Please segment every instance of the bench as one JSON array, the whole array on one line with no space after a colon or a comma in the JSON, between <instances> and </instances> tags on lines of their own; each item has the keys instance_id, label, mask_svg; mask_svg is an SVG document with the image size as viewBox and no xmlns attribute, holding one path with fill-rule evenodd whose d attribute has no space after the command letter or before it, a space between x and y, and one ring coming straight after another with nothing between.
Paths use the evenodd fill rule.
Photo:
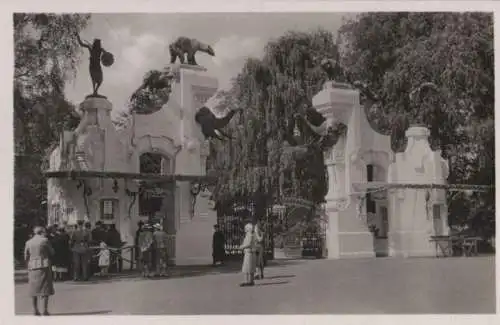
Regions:
<instances>
[{"instance_id":1,"label":"bench","mask_svg":"<svg viewBox=\"0 0 500 325\"><path fill-rule=\"evenodd\" d=\"M454 251L459 249L462 253L462 256L478 256L478 242L482 239L478 237L450 236L431 236L430 241L435 243L436 249L436 257L449 257L453 256Z\"/></svg>"}]
</instances>

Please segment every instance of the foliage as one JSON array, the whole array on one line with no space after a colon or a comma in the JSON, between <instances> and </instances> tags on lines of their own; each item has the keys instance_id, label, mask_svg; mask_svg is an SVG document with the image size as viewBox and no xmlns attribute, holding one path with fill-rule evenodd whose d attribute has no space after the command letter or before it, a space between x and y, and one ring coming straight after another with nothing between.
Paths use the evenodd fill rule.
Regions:
<instances>
[{"instance_id":1,"label":"foliage","mask_svg":"<svg viewBox=\"0 0 500 325\"><path fill-rule=\"evenodd\" d=\"M337 47L341 66L339 75L350 81L358 81L366 86L375 96L363 96L362 101L365 105L370 124L381 133L391 135L393 150L400 151L405 149L405 132L410 124L424 124L431 129L431 147L442 150L444 158L450 160L451 168L450 183L491 184L494 177L494 109L493 34L492 14L483 13L395 13L366 13L346 22L339 31L336 45L330 33L323 31L308 33L291 32L267 44L263 60L248 59L242 71L233 81L233 87L221 95L222 102L218 110L226 110L230 107L245 108L241 118L230 126L235 139L227 144L213 143L209 160L209 169L220 176L215 192L216 198L265 190L274 200L285 194L284 190L289 189L291 194L320 202L326 191L324 180L324 168L320 152L307 151L303 159L292 159L292 168L284 168L283 160L284 134L288 120L304 102L310 102L312 96L318 92L325 76L317 61L326 58L337 59ZM458 195L450 203L450 224L467 223L486 236L492 235L494 227L494 191L483 194L476 193L464 200L466 193ZM436 91L423 90L420 94L414 91L427 83Z\"/></svg>"},{"instance_id":2,"label":"foliage","mask_svg":"<svg viewBox=\"0 0 500 325\"><path fill-rule=\"evenodd\" d=\"M45 181L42 174L43 169L47 167L47 155L58 141L62 130L76 127L78 118L73 105L64 98L64 86L66 81L75 75L80 48L74 35L85 27L91 15L65 14L38 14L16 13L14 17L14 92L14 120L15 168L14 172L15 216L16 223L32 223L45 215L45 207L42 203L45 199Z\"/></svg>"},{"instance_id":3,"label":"foliage","mask_svg":"<svg viewBox=\"0 0 500 325\"><path fill-rule=\"evenodd\" d=\"M293 159L293 164L285 164L282 159L286 126L304 103L310 103L314 94L318 92L326 78L324 71L319 66L320 59L332 56L336 50L332 34L322 29L307 33L290 32L279 38L268 43L263 59L248 58L242 71L233 81L232 88L220 95L221 102L217 110L226 111L231 108L244 108L240 118L235 118L228 127L233 135L234 139L225 144L213 143L208 165L212 172L216 173L220 176L214 195L216 199L238 195L250 195L257 192L266 192L269 200L278 200L285 195L299 196L314 202L322 202L326 193L326 183L322 152L316 148L308 148L301 159ZM302 135L306 140L313 135L305 130Z\"/></svg>"},{"instance_id":4,"label":"foliage","mask_svg":"<svg viewBox=\"0 0 500 325\"><path fill-rule=\"evenodd\" d=\"M340 30L341 63L350 79L363 81L382 101L369 109L369 119L381 132L392 135L393 150L400 151L405 148L404 132L410 124L416 123L428 126L431 131L431 144L436 149L441 149L445 158L450 158L451 170L449 183L492 184L494 179L494 81L493 58L493 14L476 12L466 13L395 13L366 13L346 23ZM457 195L450 203L450 223L469 223L491 235L494 224L494 191L483 195L477 193L465 200L466 194ZM427 93L412 102L407 94L424 82L431 82L437 86L438 94Z\"/></svg>"}]
</instances>

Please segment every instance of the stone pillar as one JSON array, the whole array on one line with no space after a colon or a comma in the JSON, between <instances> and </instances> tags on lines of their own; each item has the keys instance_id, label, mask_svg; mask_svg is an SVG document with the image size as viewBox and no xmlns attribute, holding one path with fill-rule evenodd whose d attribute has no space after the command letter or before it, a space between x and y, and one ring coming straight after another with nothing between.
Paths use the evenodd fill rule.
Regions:
<instances>
[{"instance_id":1,"label":"stone pillar","mask_svg":"<svg viewBox=\"0 0 500 325\"><path fill-rule=\"evenodd\" d=\"M218 87L218 83L217 79L209 75L206 69L199 66L181 65L179 71L179 84L175 86L181 87L178 91L181 110L180 134L182 147L176 158L176 174L201 176L206 174L204 158L202 162L202 160L205 143L205 139L201 132L201 129L195 121L195 115L198 109L204 105L208 99L214 95Z\"/></svg>"},{"instance_id":2,"label":"stone pillar","mask_svg":"<svg viewBox=\"0 0 500 325\"><path fill-rule=\"evenodd\" d=\"M181 147L176 157L175 170L175 175L183 175L202 176L206 175L206 158L209 153L208 146L200 127L195 120L195 113L205 104L208 99L214 95L218 87L218 81L208 73L206 69L200 66L180 65L177 82L175 86L176 99L181 109L179 132ZM176 210L177 215L174 224L177 224L175 255L177 264L192 262L197 258L206 258L210 260L211 256L199 256L207 245L201 238L203 234L212 234L212 224L193 219L191 215L191 182L176 182L176 202L179 206Z\"/></svg>"},{"instance_id":3,"label":"stone pillar","mask_svg":"<svg viewBox=\"0 0 500 325\"><path fill-rule=\"evenodd\" d=\"M326 197L326 211L328 218L327 238L328 252L328 259L359 257L371 257L375 256L373 245L373 236L368 230L368 225L357 214L358 197L351 196L352 189L351 182L364 176L352 158L354 153L359 152L361 140L360 122L361 108L359 104L359 92L346 85L333 82L327 82L324 87L313 99L313 105L327 120L327 125L332 125L336 122L340 122L348 126L347 135L340 138L336 145L325 153L325 163L327 167L329 183L328 193Z\"/></svg>"}]
</instances>

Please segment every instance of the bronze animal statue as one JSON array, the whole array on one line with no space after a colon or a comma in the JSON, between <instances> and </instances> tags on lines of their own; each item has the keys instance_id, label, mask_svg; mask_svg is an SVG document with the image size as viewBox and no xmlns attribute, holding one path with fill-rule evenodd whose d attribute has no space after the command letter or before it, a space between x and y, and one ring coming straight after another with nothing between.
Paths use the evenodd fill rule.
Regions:
<instances>
[{"instance_id":1,"label":"bronze animal statue","mask_svg":"<svg viewBox=\"0 0 500 325\"><path fill-rule=\"evenodd\" d=\"M152 113L160 109L162 105L168 101L172 86L172 82L174 75L168 66L162 71L156 70L152 70L147 73L146 74L140 87L131 95L130 100L131 111L134 111L139 114L145 114ZM153 106L155 107L148 107Z\"/></svg>"},{"instance_id":2,"label":"bronze animal statue","mask_svg":"<svg viewBox=\"0 0 500 325\"><path fill-rule=\"evenodd\" d=\"M177 58L179 58L180 63L184 65L185 59L186 54L187 56L187 63L191 65L197 65L195 58L195 55L198 51L206 53L211 56L215 56L215 53L211 46L197 40L193 38L183 37L179 37L177 40L170 44L169 48L171 59L170 63L172 64L176 62Z\"/></svg>"},{"instance_id":3,"label":"bronze animal statue","mask_svg":"<svg viewBox=\"0 0 500 325\"><path fill-rule=\"evenodd\" d=\"M82 41L78 33L76 33L77 40L80 45L88 50L90 55L89 62L89 70L92 83L93 87L93 92L91 97L104 97L98 94L98 90L103 82L103 73L101 65L101 59L104 66L111 66L114 62L114 58L111 53L106 51L102 46L100 39L94 39L94 40L91 46L90 43Z\"/></svg>"},{"instance_id":4,"label":"bronze animal statue","mask_svg":"<svg viewBox=\"0 0 500 325\"><path fill-rule=\"evenodd\" d=\"M195 120L200 126L202 132L206 139L216 138L220 140L224 140L224 138L233 139L221 129L227 126L232 118L238 110L233 109L225 116L221 118L217 118L211 110L205 106L203 106L196 112L195 116Z\"/></svg>"},{"instance_id":5,"label":"bronze animal statue","mask_svg":"<svg viewBox=\"0 0 500 325\"><path fill-rule=\"evenodd\" d=\"M296 113L294 117L299 122L300 120L300 126L304 131L304 128L308 128L314 135L311 141L306 145L320 148L321 150L325 150L335 145L338 141L341 135L346 134L347 126L342 123L336 123L333 125L328 125L326 118L310 105L304 104L300 113Z\"/></svg>"}]
</instances>

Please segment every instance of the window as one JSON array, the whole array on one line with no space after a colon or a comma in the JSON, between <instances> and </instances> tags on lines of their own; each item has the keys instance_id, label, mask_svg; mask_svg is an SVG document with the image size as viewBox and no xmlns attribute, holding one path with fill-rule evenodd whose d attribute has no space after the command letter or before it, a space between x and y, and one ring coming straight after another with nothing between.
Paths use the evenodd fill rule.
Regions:
<instances>
[{"instance_id":1,"label":"window","mask_svg":"<svg viewBox=\"0 0 500 325\"><path fill-rule=\"evenodd\" d=\"M376 203L372 196L372 193L367 193L366 196L366 212L369 213L376 213Z\"/></svg>"},{"instance_id":2,"label":"window","mask_svg":"<svg viewBox=\"0 0 500 325\"><path fill-rule=\"evenodd\" d=\"M383 238L387 238L389 226L388 221L388 212L387 207L383 206L385 207L380 207L381 223L381 228L379 233L379 237Z\"/></svg>"},{"instance_id":3,"label":"window","mask_svg":"<svg viewBox=\"0 0 500 325\"><path fill-rule=\"evenodd\" d=\"M370 164L366 166L367 170L367 181L369 182L373 182L374 176L374 166Z\"/></svg>"},{"instance_id":4,"label":"window","mask_svg":"<svg viewBox=\"0 0 500 325\"><path fill-rule=\"evenodd\" d=\"M61 219L61 212L60 205L58 204L52 204L51 209L51 213L53 224L57 224L60 223Z\"/></svg>"},{"instance_id":5,"label":"window","mask_svg":"<svg viewBox=\"0 0 500 325\"><path fill-rule=\"evenodd\" d=\"M118 200L114 199L104 199L102 200L101 201L101 220L106 221L111 221L115 219L117 204Z\"/></svg>"},{"instance_id":6,"label":"window","mask_svg":"<svg viewBox=\"0 0 500 325\"><path fill-rule=\"evenodd\" d=\"M74 212L74 208L72 207L67 207L66 206L65 211L62 217L62 221L68 222L70 218L70 216L72 216Z\"/></svg>"},{"instance_id":7,"label":"window","mask_svg":"<svg viewBox=\"0 0 500 325\"><path fill-rule=\"evenodd\" d=\"M439 205L433 205L433 220L434 234L438 236L443 235L444 231L443 230L443 225L441 219L441 206Z\"/></svg>"}]
</instances>

